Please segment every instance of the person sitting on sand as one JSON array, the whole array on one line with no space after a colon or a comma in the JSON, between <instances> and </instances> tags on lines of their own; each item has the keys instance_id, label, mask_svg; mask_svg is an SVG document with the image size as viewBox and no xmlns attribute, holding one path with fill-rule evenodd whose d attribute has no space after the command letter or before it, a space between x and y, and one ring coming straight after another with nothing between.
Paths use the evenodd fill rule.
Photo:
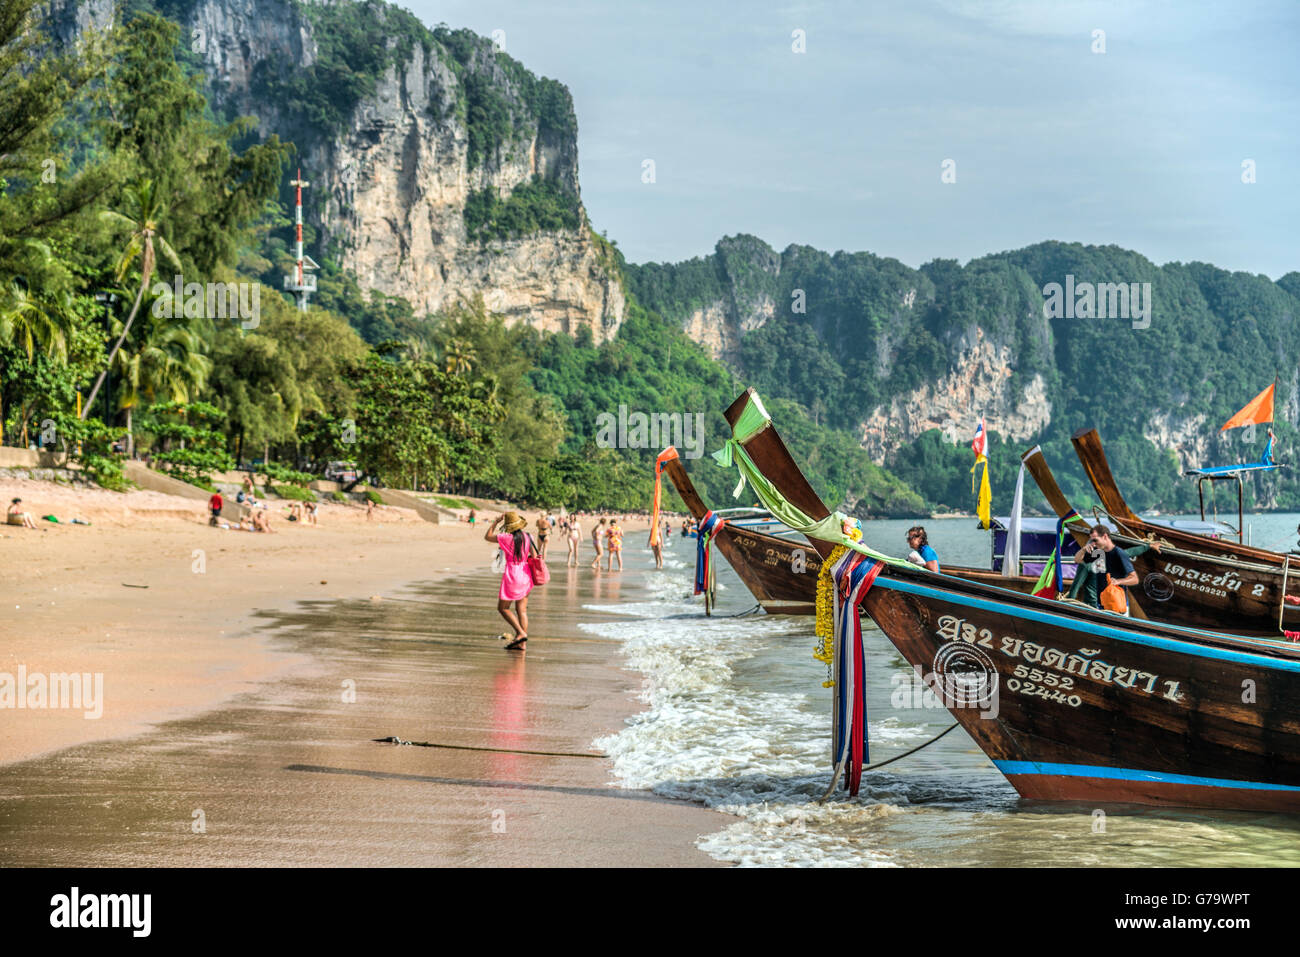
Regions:
<instances>
[{"instance_id":1,"label":"person sitting on sand","mask_svg":"<svg viewBox=\"0 0 1300 957\"><path fill-rule=\"evenodd\" d=\"M31 514L21 509L22 498L15 497L8 508L7 513L7 524L13 526L17 526L35 529L37 526Z\"/></svg>"},{"instance_id":2,"label":"person sitting on sand","mask_svg":"<svg viewBox=\"0 0 1300 957\"><path fill-rule=\"evenodd\" d=\"M617 520L612 520L607 532L608 551L607 570L612 571L615 559L617 559L619 572L623 570L621 551L623 532Z\"/></svg>"},{"instance_id":3,"label":"person sitting on sand","mask_svg":"<svg viewBox=\"0 0 1300 957\"><path fill-rule=\"evenodd\" d=\"M531 540L525 533L526 520L514 512L506 512L491 523L485 534L485 541L495 541L505 558L505 569L502 574L497 606L499 613L513 629L514 636L505 647L509 650L525 650L528 635L527 598L533 587L533 578L526 562L533 546ZM504 640L509 637L504 633L497 637Z\"/></svg>"},{"instance_id":4,"label":"person sitting on sand","mask_svg":"<svg viewBox=\"0 0 1300 957\"><path fill-rule=\"evenodd\" d=\"M252 530L260 532L272 532L270 525L269 512L265 510L254 511L252 522Z\"/></svg>"}]
</instances>

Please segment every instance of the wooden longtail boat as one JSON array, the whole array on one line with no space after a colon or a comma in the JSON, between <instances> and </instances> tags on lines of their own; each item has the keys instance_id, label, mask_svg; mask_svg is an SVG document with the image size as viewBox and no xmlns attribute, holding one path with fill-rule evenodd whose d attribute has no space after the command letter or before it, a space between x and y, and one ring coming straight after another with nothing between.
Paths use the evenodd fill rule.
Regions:
<instances>
[{"instance_id":1,"label":"wooden longtail boat","mask_svg":"<svg viewBox=\"0 0 1300 957\"><path fill-rule=\"evenodd\" d=\"M799 539L785 538L751 529L729 521L713 536L713 544L726 559L763 609L769 613L812 615L815 610L815 588L821 565L820 555ZM710 511L699 495L679 458L673 457L662 466L691 515L699 522Z\"/></svg>"},{"instance_id":2,"label":"wooden longtail boat","mask_svg":"<svg viewBox=\"0 0 1300 957\"><path fill-rule=\"evenodd\" d=\"M1300 812L1300 647L1274 640L1248 638L1140 620L1012 592L907 565L881 562L860 604L912 667L944 679L979 669L992 688L992 706L960 707L945 699L951 713L1024 798ZM790 504L816 522L830 514L801 473L769 420L761 428L735 441L785 502L763 500L775 512ZM756 396L751 388L725 412L733 428ZM809 539L825 559L831 554L831 542Z\"/></svg>"},{"instance_id":3,"label":"wooden longtail boat","mask_svg":"<svg viewBox=\"0 0 1300 957\"><path fill-rule=\"evenodd\" d=\"M770 614L811 615L815 613L816 584L821 568L821 559L815 549L809 549L801 537L794 538L767 533L728 521L713 538L713 542L760 605ZM1000 572L963 566L943 565L944 573L1026 593L1031 592L1038 579L1028 576L1003 576ZM699 495L679 458L673 457L665 462L663 467L691 515L700 522L710 510Z\"/></svg>"},{"instance_id":4,"label":"wooden longtail boat","mask_svg":"<svg viewBox=\"0 0 1300 957\"><path fill-rule=\"evenodd\" d=\"M1117 543L1155 540L1163 545L1159 552L1151 551L1133 560L1141 585L1129 591L1148 617L1194 626L1221 629L1244 634L1278 634L1290 621L1300 621L1295 614L1300 608L1285 601L1284 595L1300 596L1299 565L1292 569L1290 556L1141 519L1128 506L1115 483L1095 428L1077 431L1072 439L1080 460L1109 517L1109 523L1117 530ZM1056 501L1038 481L1053 508L1069 507L1056 488ZM1041 476L1031 468L1036 480Z\"/></svg>"}]
</instances>

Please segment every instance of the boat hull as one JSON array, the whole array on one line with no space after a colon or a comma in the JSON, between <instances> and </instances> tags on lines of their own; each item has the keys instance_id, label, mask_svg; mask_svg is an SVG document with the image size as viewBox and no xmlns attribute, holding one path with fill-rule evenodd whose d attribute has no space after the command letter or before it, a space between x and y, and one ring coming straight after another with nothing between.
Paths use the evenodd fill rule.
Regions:
<instances>
[{"instance_id":1,"label":"boat hull","mask_svg":"<svg viewBox=\"0 0 1300 957\"><path fill-rule=\"evenodd\" d=\"M801 542L782 538L728 524L714 537L714 543L764 610L771 614L811 615L815 613L816 584L821 567L821 559L816 550Z\"/></svg>"},{"instance_id":2,"label":"boat hull","mask_svg":"<svg viewBox=\"0 0 1300 957\"><path fill-rule=\"evenodd\" d=\"M988 594L964 593L886 568L863 601L863 607L910 664L942 680L945 661L977 662L997 689L990 702L949 710L1024 799L1126 803L1300 813L1300 657L1230 639L1212 645L1176 637L1168 629L1131 627L1127 621L1112 625L1100 614L1083 619L1054 611L1048 602L1037 608L1003 602Z\"/></svg>"}]
</instances>

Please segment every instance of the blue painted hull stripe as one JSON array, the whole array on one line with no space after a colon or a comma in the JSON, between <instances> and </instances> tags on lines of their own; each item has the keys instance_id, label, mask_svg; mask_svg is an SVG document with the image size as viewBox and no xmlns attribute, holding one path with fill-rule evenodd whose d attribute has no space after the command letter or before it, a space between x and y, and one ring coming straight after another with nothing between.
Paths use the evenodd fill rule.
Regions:
<instances>
[{"instance_id":1,"label":"blue painted hull stripe","mask_svg":"<svg viewBox=\"0 0 1300 957\"><path fill-rule=\"evenodd\" d=\"M880 576L874 586L896 591L920 595L946 602L978 608L1059 627L1135 644L1158 648L1182 654L1187 654L1284 671L1300 673L1300 660L1272 658L1268 656L1206 646L1189 641L1182 641L1141 634L1081 620L938 589L892 577Z\"/></svg>"},{"instance_id":2,"label":"blue painted hull stripe","mask_svg":"<svg viewBox=\"0 0 1300 957\"><path fill-rule=\"evenodd\" d=\"M1300 792L1300 787L1295 786L1203 777L1170 773L1086 765L1074 765L1021 761L994 761L995 766L1005 775L1039 775L1069 777L1085 777L1118 780L1140 781L1237 789Z\"/></svg>"}]
</instances>

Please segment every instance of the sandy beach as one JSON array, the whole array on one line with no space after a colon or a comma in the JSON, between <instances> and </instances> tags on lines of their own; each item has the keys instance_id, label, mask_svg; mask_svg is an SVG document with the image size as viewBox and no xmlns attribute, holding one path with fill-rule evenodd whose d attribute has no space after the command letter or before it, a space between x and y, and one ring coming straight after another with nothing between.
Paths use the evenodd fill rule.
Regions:
<instances>
[{"instance_id":1,"label":"sandy beach","mask_svg":"<svg viewBox=\"0 0 1300 957\"><path fill-rule=\"evenodd\" d=\"M28 480L0 480L0 495L21 497L31 513L61 518L36 530L3 527L0 672L103 674L103 716L93 720L76 710L5 709L0 719L0 864L583 864L702 865L712 863L694 841L726 824L723 815L610 785L609 761L592 756L591 742L639 710L639 677L624 670L608 644L583 637L575 625L583 602L618 580L563 569L563 552L550 554L554 578L533 601L534 638L526 655L505 654L492 637L502 629L494 610L496 583L481 525L430 524L405 508L379 508L371 521L357 505L322 504L316 528L275 519L271 535L211 529L199 503L151 492L109 493ZM291 843L283 835L308 821L323 837ZM374 743L389 736L450 746L433 748Z\"/></svg>"}]
</instances>

